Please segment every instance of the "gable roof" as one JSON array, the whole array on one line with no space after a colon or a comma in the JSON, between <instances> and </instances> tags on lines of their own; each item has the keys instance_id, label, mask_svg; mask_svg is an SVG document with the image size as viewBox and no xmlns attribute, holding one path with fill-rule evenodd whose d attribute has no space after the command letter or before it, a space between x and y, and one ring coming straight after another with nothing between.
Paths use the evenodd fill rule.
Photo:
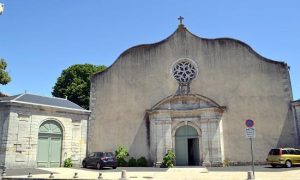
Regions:
<instances>
[{"instance_id":1,"label":"gable roof","mask_svg":"<svg viewBox=\"0 0 300 180\"><path fill-rule=\"evenodd\" d=\"M15 96L2 97L0 98L0 102L13 102L17 103L26 104L36 105L52 107L68 109L72 110L83 111L89 112L89 111L70 101L66 99L54 97L47 97L38 95L23 93L24 94L13 95Z\"/></svg>"},{"instance_id":2,"label":"gable roof","mask_svg":"<svg viewBox=\"0 0 300 180\"><path fill-rule=\"evenodd\" d=\"M226 38L228 37L220 38L216 38L212 39L208 38L203 38L196 35L192 33L182 24L180 24L174 32L169 36L161 41L150 44L142 44L131 47L121 53L118 58L114 61L115 62L104 70L93 74L92 74L91 78L93 78L100 74L103 74L109 71L120 59L128 54L139 51L148 50L164 43L169 41L173 37L178 36L182 36L186 37L187 33L188 34L197 39L207 43L208 44L220 43L221 44L234 44L238 46L244 47L250 51L248 52L254 54L257 58L266 62L283 65L288 67L288 66L285 62L281 61L277 61L275 60L269 59L261 55L257 52L249 45L242 41L232 38Z\"/></svg>"}]
</instances>

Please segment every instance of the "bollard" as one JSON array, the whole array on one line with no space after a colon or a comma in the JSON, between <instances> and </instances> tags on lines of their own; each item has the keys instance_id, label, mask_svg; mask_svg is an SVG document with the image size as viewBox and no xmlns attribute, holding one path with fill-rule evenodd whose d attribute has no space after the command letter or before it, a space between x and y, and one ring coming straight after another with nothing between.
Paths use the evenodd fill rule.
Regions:
<instances>
[{"instance_id":1,"label":"bollard","mask_svg":"<svg viewBox=\"0 0 300 180\"><path fill-rule=\"evenodd\" d=\"M1 176L3 176L1 177L6 176L6 168L7 167L3 166Z\"/></svg>"},{"instance_id":2,"label":"bollard","mask_svg":"<svg viewBox=\"0 0 300 180\"><path fill-rule=\"evenodd\" d=\"M27 177L30 178L32 177L32 173L30 171Z\"/></svg>"},{"instance_id":3,"label":"bollard","mask_svg":"<svg viewBox=\"0 0 300 180\"><path fill-rule=\"evenodd\" d=\"M102 180L103 179L102 174L103 173L99 173L98 179Z\"/></svg>"},{"instance_id":4,"label":"bollard","mask_svg":"<svg viewBox=\"0 0 300 180\"><path fill-rule=\"evenodd\" d=\"M79 173L75 172L73 178L78 178L78 174Z\"/></svg>"},{"instance_id":5,"label":"bollard","mask_svg":"<svg viewBox=\"0 0 300 180\"><path fill-rule=\"evenodd\" d=\"M128 179L127 178L127 175L126 170L122 170L121 178L119 179L124 180Z\"/></svg>"},{"instance_id":6,"label":"bollard","mask_svg":"<svg viewBox=\"0 0 300 180\"><path fill-rule=\"evenodd\" d=\"M54 178L53 172L51 172L49 178Z\"/></svg>"},{"instance_id":7,"label":"bollard","mask_svg":"<svg viewBox=\"0 0 300 180\"><path fill-rule=\"evenodd\" d=\"M247 180L254 180L253 176L252 171L248 171L247 174Z\"/></svg>"}]
</instances>

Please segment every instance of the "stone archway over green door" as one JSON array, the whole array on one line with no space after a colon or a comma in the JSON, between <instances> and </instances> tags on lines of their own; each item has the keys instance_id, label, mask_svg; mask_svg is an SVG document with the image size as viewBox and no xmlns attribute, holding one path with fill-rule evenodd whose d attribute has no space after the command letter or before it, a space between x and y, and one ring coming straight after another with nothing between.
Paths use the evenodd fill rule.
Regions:
<instances>
[{"instance_id":1,"label":"stone archway over green door","mask_svg":"<svg viewBox=\"0 0 300 180\"><path fill-rule=\"evenodd\" d=\"M175 137L175 144L176 164L178 166L188 166L199 165L199 154L200 156L199 149L199 137L197 132L195 128L191 126L186 125L181 127L176 130Z\"/></svg>"},{"instance_id":2,"label":"stone archway over green door","mask_svg":"<svg viewBox=\"0 0 300 180\"><path fill-rule=\"evenodd\" d=\"M38 142L37 164L37 167L59 167L61 162L61 153L62 139L63 135L61 126L55 121L51 120L48 120L41 125L39 129Z\"/></svg>"}]
</instances>

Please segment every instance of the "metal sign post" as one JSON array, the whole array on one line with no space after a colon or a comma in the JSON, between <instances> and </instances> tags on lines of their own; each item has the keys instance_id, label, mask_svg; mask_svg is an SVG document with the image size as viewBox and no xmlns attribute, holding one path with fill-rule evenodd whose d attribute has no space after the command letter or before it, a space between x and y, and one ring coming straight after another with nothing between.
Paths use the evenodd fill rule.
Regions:
<instances>
[{"instance_id":1,"label":"metal sign post","mask_svg":"<svg viewBox=\"0 0 300 180\"><path fill-rule=\"evenodd\" d=\"M249 119L248 118L245 122L246 127L247 126L245 130L246 136L246 137L250 139L251 153L252 168L253 178L255 178L254 162L253 153L253 143L252 139L255 138L256 133L254 125L255 124L253 120Z\"/></svg>"},{"instance_id":2,"label":"metal sign post","mask_svg":"<svg viewBox=\"0 0 300 180\"><path fill-rule=\"evenodd\" d=\"M253 144L252 146L253 142L252 144L252 138L250 138L251 149L251 153L252 165L253 178L255 178L255 174L254 165L253 152Z\"/></svg>"}]
</instances>

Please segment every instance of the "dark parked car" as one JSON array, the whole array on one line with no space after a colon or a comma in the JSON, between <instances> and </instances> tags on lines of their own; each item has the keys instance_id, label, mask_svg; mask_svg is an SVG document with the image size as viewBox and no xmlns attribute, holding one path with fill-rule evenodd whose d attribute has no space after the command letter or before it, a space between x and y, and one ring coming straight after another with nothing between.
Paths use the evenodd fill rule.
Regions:
<instances>
[{"instance_id":1,"label":"dark parked car","mask_svg":"<svg viewBox=\"0 0 300 180\"><path fill-rule=\"evenodd\" d=\"M111 167L114 169L118 168L117 167L117 161L113 153L111 152L92 152L94 153L90 153L82 162L82 166L85 168L90 167L94 167L98 169L102 169L104 167Z\"/></svg>"}]
</instances>

